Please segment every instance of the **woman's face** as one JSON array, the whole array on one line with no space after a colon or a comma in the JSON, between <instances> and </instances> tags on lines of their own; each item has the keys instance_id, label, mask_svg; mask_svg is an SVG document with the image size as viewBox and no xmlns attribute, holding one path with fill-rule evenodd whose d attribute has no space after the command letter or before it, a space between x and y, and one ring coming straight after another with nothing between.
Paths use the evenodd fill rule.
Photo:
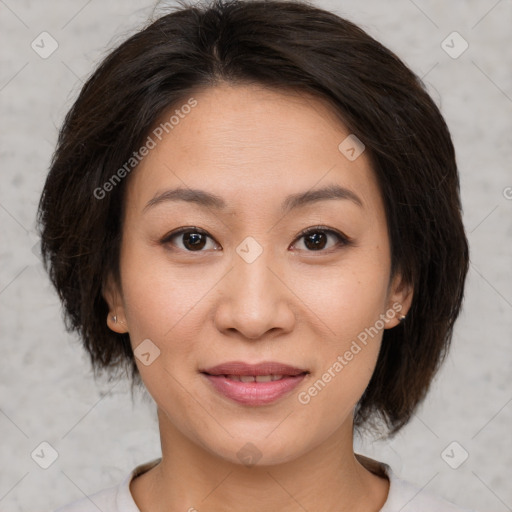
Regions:
<instances>
[{"instance_id":1,"label":"woman's face","mask_svg":"<svg viewBox=\"0 0 512 512\"><path fill-rule=\"evenodd\" d=\"M120 264L121 286L108 286L106 297L119 322L109 326L119 332L129 332L142 380L159 407L161 433L179 434L216 456L239 463L249 458L262 464L286 463L338 434L351 435L353 410L367 385L375 367L384 328L393 328L409 306L410 294L406 288L400 291L398 279L390 281L390 249L383 203L367 154L349 138L349 133L320 101L251 86L221 86L195 93L196 106L179 110L179 122L151 134L155 143L127 183ZM271 362L296 369L253 365ZM163 117L166 122L175 111Z\"/></svg>"}]
</instances>

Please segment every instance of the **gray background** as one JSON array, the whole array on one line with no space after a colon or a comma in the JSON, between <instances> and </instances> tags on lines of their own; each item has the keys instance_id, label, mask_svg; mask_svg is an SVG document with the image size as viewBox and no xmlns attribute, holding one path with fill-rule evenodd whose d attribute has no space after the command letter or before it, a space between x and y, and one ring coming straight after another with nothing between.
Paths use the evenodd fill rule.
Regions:
<instances>
[{"instance_id":1,"label":"gray background","mask_svg":"<svg viewBox=\"0 0 512 512\"><path fill-rule=\"evenodd\" d=\"M159 456L159 442L154 405L138 398L132 406L127 384L92 380L89 364L75 337L64 332L59 304L32 246L38 246L33 224L36 207L62 119L94 65L115 45L143 24L156 2L128 0L89 0L58 1L0 0L0 100L1 104L0 259L1 354L0 363L0 509L5 512L47 510L116 483L135 465ZM389 463L397 474L461 505L481 510L512 511L512 389L511 376L512 288L511 265L512 243L512 143L512 4L511 0L425 1L416 0L366 1L318 0L314 3L350 18L398 54L424 81L443 113L452 132L460 166L464 219L471 248L471 264L463 313L456 327L452 352L435 381L431 393L410 424L392 442L358 441L358 450ZM51 56L44 60L30 46L43 30L49 32L60 46ZM47 469L40 468L30 454L45 440L58 451L58 459ZM469 43L469 48L455 60L444 51L440 43L455 30ZM446 464L460 461L462 449L470 455L457 470ZM453 440L458 443L445 459L440 455ZM460 44L447 40L457 50Z\"/></svg>"}]
</instances>

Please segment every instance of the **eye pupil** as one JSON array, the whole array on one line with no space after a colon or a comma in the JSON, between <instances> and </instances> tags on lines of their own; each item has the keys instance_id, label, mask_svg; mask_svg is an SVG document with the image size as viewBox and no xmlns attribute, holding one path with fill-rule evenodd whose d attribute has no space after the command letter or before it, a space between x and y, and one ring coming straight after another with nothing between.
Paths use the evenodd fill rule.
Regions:
<instances>
[{"instance_id":1,"label":"eye pupil","mask_svg":"<svg viewBox=\"0 0 512 512\"><path fill-rule=\"evenodd\" d=\"M185 233L183 236L184 240L184 244L188 249L187 244L189 244L191 248L197 249L202 249L204 246L206 242L206 237L199 233Z\"/></svg>"},{"instance_id":2,"label":"eye pupil","mask_svg":"<svg viewBox=\"0 0 512 512\"><path fill-rule=\"evenodd\" d=\"M320 249L324 248L327 238L326 234L321 232L316 232L306 235L305 240L305 244L308 249Z\"/></svg>"}]
</instances>

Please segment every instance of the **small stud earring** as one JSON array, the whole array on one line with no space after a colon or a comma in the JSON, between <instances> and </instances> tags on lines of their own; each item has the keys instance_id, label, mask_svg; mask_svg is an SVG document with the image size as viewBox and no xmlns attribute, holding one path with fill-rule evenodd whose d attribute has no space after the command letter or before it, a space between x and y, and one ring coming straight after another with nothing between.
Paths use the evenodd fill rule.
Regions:
<instances>
[{"instance_id":1,"label":"small stud earring","mask_svg":"<svg viewBox=\"0 0 512 512\"><path fill-rule=\"evenodd\" d=\"M401 323L403 323L406 318L407 317L403 315L399 317L400 324Z\"/></svg>"},{"instance_id":2,"label":"small stud earring","mask_svg":"<svg viewBox=\"0 0 512 512\"><path fill-rule=\"evenodd\" d=\"M117 323L117 316L115 315L113 315L113 320L116 325Z\"/></svg>"}]
</instances>

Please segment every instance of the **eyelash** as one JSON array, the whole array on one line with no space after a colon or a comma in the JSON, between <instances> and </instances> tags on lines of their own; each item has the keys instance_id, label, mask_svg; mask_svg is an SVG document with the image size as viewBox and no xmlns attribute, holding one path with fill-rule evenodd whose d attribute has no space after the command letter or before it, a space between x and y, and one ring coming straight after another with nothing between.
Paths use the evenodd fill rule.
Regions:
<instances>
[{"instance_id":1,"label":"eyelash","mask_svg":"<svg viewBox=\"0 0 512 512\"><path fill-rule=\"evenodd\" d=\"M341 233L325 226L318 225L307 228L299 233L292 245L296 244L301 238L313 233L322 233L335 236L338 240L334 246L328 249L321 249L317 251L313 250L308 250L305 252L316 253L314 252L323 253L328 253L341 247L353 245L353 240ZM172 239L186 233L191 233L204 235L213 240L214 240L207 232L199 228L192 226L188 227L183 227L165 235L159 242L163 245L169 245ZM198 253L205 252L204 250L193 251L185 250L185 252L194 253L194 252Z\"/></svg>"}]
</instances>

